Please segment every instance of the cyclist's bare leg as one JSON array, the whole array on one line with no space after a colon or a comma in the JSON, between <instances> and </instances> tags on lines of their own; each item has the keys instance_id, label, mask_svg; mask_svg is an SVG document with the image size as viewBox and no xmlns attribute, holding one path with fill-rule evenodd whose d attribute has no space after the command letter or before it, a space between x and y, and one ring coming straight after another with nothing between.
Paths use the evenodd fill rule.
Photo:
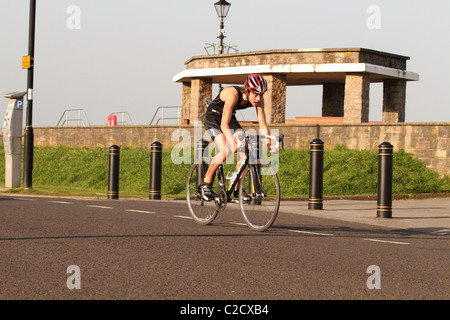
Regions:
<instances>
[{"instance_id":1,"label":"cyclist's bare leg","mask_svg":"<svg viewBox=\"0 0 450 320\"><path fill-rule=\"evenodd\" d=\"M222 163L224 163L228 157L232 152L231 147L227 145L226 139L224 134L219 134L221 135L216 136L214 140L219 151L214 157L211 162L205 175L204 180L205 183L211 183L214 177L215 173Z\"/></svg>"},{"instance_id":2,"label":"cyclist's bare leg","mask_svg":"<svg viewBox=\"0 0 450 320\"><path fill-rule=\"evenodd\" d=\"M239 131L236 132L234 136L233 135L236 145L241 147L237 148L237 157L236 172L237 172L241 164L244 160L245 156L245 147L243 143L242 142L242 146L239 142L240 142L240 136L242 136L241 139L243 139L244 135L244 131L239 130ZM240 176L238 182L236 185L235 190L238 190L239 188L239 181L241 180L242 176L241 174L241 178Z\"/></svg>"}]
</instances>

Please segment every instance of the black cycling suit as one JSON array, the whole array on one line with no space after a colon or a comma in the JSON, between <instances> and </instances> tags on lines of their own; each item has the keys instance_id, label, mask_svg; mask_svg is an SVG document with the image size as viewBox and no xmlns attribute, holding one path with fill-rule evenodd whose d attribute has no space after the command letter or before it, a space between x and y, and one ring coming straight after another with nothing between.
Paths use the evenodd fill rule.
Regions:
<instances>
[{"instance_id":1,"label":"black cycling suit","mask_svg":"<svg viewBox=\"0 0 450 320\"><path fill-rule=\"evenodd\" d=\"M219 135L223 133L220 127L225 102L220 99L220 93L209 105L206 112L204 119L204 125L206 130L213 140ZM238 100L236 104L233 108L233 113L229 125L230 129L234 130L233 133L240 131L244 131L239 123L236 118L235 114L235 110L240 110L252 107L252 105L249 101L246 105L241 105L242 97L243 95L241 87L237 86L232 86L237 90L238 94Z\"/></svg>"}]
</instances>

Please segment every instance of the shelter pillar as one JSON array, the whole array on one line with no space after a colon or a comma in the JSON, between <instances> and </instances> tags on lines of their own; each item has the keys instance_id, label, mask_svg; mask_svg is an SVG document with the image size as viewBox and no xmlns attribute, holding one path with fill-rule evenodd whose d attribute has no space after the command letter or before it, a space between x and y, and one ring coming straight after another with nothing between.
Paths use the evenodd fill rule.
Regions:
<instances>
[{"instance_id":1,"label":"shelter pillar","mask_svg":"<svg viewBox=\"0 0 450 320\"><path fill-rule=\"evenodd\" d=\"M191 115L190 101L191 97L191 82L183 82L182 85L182 108L181 112L182 124L188 124L190 123Z\"/></svg>"},{"instance_id":2,"label":"shelter pillar","mask_svg":"<svg viewBox=\"0 0 450 320\"><path fill-rule=\"evenodd\" d=\"M384 80L383 95L383 114L382 119L383 123L392 123L405 122L405 114L406 92L406 80L389 79Z\"/></svg>"},{"instance_id":3,"label":"shelter pillar","mask_svg":"<svg viewBox=\"0 0 450 320\"><path fill-rule=\"evenodd\" d=\"M370 75L366 73L347 73L345 79L345 88L344 111L344 123L363 123L369 121L369 102L370 80Z\"/></svg>"},{"instance_id":4,"label":"shelter pillar","mask_svg":"<svg viewBox=\"0 0 450 320\"><path fill-rule=\"evenodd\" d=\"M345 84L341 83L325 83L323 85L322 108L322 117L344 117L344 108L345 88Z\"/></svg>"},{"instance_id":5,"label":"shelter pillar","mask_svg":"<svg viewBox=\"0 0 450 320\"><path fill-rule=\"evenodd\" d=\"M268 86L268 90L264 95L265 111L267 124L282 123L286 122L285 121L286 95L286 74L265 74L263 75L267 82Z\"/></svg>"},{"instance_id":6,"label":"shelter pillar","mask_svg":"<svg viewBox=\"0 0 450 320\"><path fill-rule=\"evenodd\" d=\"M193 78L191 82L190 99L190 115L189 119L191 124L195 121L203 121L204 116L206 111L206 99L211 100L212 94L212 78Z\"/></svg>"}]
</instances>

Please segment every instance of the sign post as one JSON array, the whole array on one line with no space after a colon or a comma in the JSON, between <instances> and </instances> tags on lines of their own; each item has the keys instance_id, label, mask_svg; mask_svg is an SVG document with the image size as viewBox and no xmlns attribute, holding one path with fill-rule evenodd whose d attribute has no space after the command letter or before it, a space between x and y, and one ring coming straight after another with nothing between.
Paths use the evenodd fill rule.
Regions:
<instances>
[{"instance_id":1,"label":"sign post","mask_svg":"<svg viewBox=\"0 0 450 320\"><path fill-rule=\"evenodd\" d=\"M36 4L36 0L30 0L29 27L29 33L28 54L30 65L27 69L28 73L27 78L27 100L26 121L26 125L24 135L24 159L23 164L24 168L23 179L24 189L32 189L32 182L33 160L34 136L32 124L33 104L33 91L34 69L35 33ZM27 61L28 57L24 60Z\"/></svg>"}]
</instances>

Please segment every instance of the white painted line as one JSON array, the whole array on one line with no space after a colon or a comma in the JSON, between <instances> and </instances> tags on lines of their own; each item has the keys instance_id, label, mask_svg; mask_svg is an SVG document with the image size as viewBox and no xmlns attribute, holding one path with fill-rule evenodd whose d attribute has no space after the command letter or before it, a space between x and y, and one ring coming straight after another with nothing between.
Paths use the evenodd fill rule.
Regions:
<instances>
[{"instance_id":1,"label":"white painted line","mask_svg":"<svg viewBox=\"0 0 450 320\"><path fill-rule=\"evenodd\" d=\"M86 206L94 208L109 209L114 209L111 207L104 206L92 205L88 205Z\"/></svg>"},{"instance_id":2,"label":"white painted line","mask_svg":"<svg viewBox=\"0 0 450 320\"><path fill-rule=\"evenodd\" d=\"M129 212L144 213L157 213L155 212L146 211L140 210L128 209L124 210Z\"/></svg>"},{"instance_id":3,"label":"white painted line","mask_svg":"<svg viewBox=\"0 0 450 320\"><path fill-rule=\"evenodd\" d=\"M194 219L192 217L188 216L182 216L176 215L173 217L188 219Z\"/></svg>"},{"instance_id":4,"label":"white painted line","mask_svg":"<svg viewBox=\"0 0 450 320\"><path fill-rule=\"evenodd\" d=\"M36 201L36 199L28 198L12 198L15 200L31 201Z\"/></svg>"},{"instance_id":5,"label":"white painted line","mask_svg":"<svg viewBox=\"0 0 450 320\"><path fill-rule=\"evenodd\" d=\"M247 224L243 223L231 222L231 224L243 226L247 226Z\"/></svg>"},{"instance_id":6,"label":"white painted line","mask_svg":"<svg viewBox=\"0 0 450 320\"><path fill-rule=\"evenodd\" d=\"M59 204L74 204L72 202L58 201L50 201L48 202Z\"/></svg>"},{"instance_id":7,"label":"white painted line","mask_svg":"<svg viewBox=\"0 0 450 320\"><path fill-rule=\"evenodd\" d=\"M333 234L329 234L313 232L297 230L288 230L288 231L297 233L308 234L314 235L327 236L334 236Z\"/></svg>"},{"instance_id":8,"label":"white painted line","mask_svg":"<svg viewBox=\"0 0 450 320\"><path fill-rule=\"evenodd\" d=\"M363 239L363 240L375 242L389 243L391 244L408 245L411 243L400 242L392 241L383 240L373 239Z\"/></svg>"}]
</instances>

